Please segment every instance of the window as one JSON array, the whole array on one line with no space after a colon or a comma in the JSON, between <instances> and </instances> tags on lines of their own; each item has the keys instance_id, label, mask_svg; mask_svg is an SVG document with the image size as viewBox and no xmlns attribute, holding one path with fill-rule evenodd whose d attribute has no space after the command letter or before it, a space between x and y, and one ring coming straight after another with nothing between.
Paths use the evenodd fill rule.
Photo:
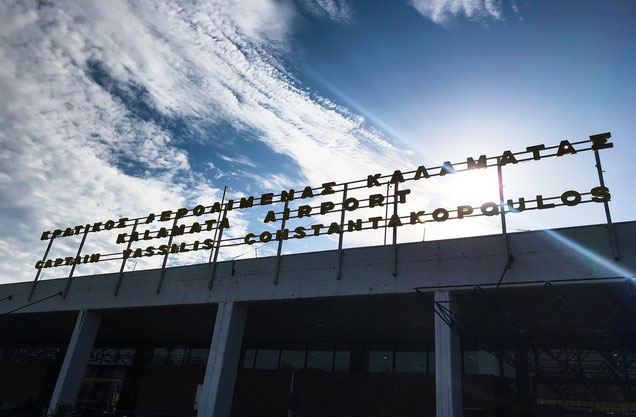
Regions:
<instances>
[{"instance_id":1,"label":"window","mask_svg":"<svg viewBox=\"0 0 636 417\"><path fill-rule=\"evenodd\" d=\"M154 366L182 366L203 365L207 365L207 358L209 354L209 349L191 348L164 348L160 347L154 349L151 364Z\"/></svg>"},{"instance_id":2,"label":"window","mask_svg":"<svg viewBox=\"0 0 636 417\"><path fill-rule=\"evenodd\" d=\"M307 346L305 343L289 343L283 345L283 349L281 352L281 357L279 367L281 369L304 369L305 365L305 358Z\"/></svg>"},{"instance_id":3,"label":"window","mask_svg":"<svg viewBox=\"0 0 636 417\"><path fill-rule=\"evenodd\" d=\"M489 353L484 351L466 351L463 353L464 363L464 374L486 374L498 376L499 374L499 363L498 359Z\"/></svg>"},{"instance_id":4,"label":"window","mask_svg":"<svg viewBox=\"0 0 636 417\"><path fill-rule=\"evenodd\" d=\"M118 353L116 361L116 365L121 366L131 366L132 364L133 359L135 351L136 350L130 349L120 349Z\"/></svg>"},{"instance_id":5,"label":"window","mask_svg":"<svg viewBox=\"0 0 636 417\"><path fill-rule=\"evenodd\" d=\"M393 351L386 350L378 351L369 351L369 372L392 372L393 368Z\"/></svg>"},{"instance_id":6,"label":"window","mask_svg":"<svg viewBox=\"0 0 636 417\"><path fill-rule=\"evenodd\" d=\"M308 345L307 360L306 368L310 369L326 371L333 371L334 351L334 343L314 343Z\"/></svg>"},{"instance_id":7,"label":"window","mask_svg":"<svg viewBox=\"0 0 636 417\"><path fill-rule=\"evenodd\" d=\"M114 365L116 364L118 351L117 349L103 349L101 350L100 365Z\"/></svg>"},{"instance_id":8,"label":"window","mask_svg":"<svg viewBox=\"0 0 636 417\"><path fill-rule=\"evenodd\" d=\"M427 352L396 352L395 367L395 372L416 373L427 373Z\"/></svg>"},{"instance_id":9,"label":"window","mask_svg":"<svg viewBox=\"0 0 636 417\"><path fill-rule=\"evenodd\" d=\"M195 348L191 349L190 348L189 365L206 365L208 359L209 353L209 349Z\"/></svg>"},{"instance_id":10,"label":"window","mask_svg":"<svg viewBox=\"0 0 636 417\"><path fill-rule=\"evenodd\" d=\"M247 349L249 350L245 350L244 354L243 365L244 368L250 368L248 369L254 368L255 361L256 355L256 350L254 349Z\"/></svg>"},{"instance_id":11,"label":"window","mask_svg":"<svg viewBox=\"0 0 636 417\"><path fill-rule=\"evenodd\" d=\"M170 363L177 366L181 366L187 363L187 350L183 348L176 348L171 350L170 357Z\"/></svg>"},{"instance_id":12,"label":"window","mask_svg":"<svg viewBox=\"0 0 636 417\"><path fill-rule=\"evenodd\" d=\"M168 364L170 355L170 350L166 348L155 348L153 352L152 361L151 360L152 365L157 366L164 366Z\"/></svg>"},{"instance_id":13,"label":"window","mask_svg":"<svg viewBox=\"0 0 636 417\"><path fill-rule=\"evenodd\" d=\"M307 369L313 369L325 371L331 371L333 367L334 352L330 350L309 350L307 358Z\"/></svg>"},{"instance_id":14,"label":"window","mask_svg":"<svg viewBox=\"0 0 636 417\"><path fill-rule=\"evenodd\" d=\"M268 349L259 349L256 354L255 368L260 369L277 369L278 367L279 354L280 350Z\"/></svg>"},{"instance_id":15,"label":"window","mask_svg":"<svg viewBox=\"0 0 636 417\"><path fill-rule=\"evenodd\" d=\"M504 362L503 369L504 373L504 377L510 378L512 379L516 378L516 372L514 366L513 366L506 362Z\"/></svg>"},{"instance_id":16,"label":"window","mask_svg":"<svg viewBox=\"0 0 636 417\"><path fill-rule=\"evenodd\" d=\"M339 350L335 352L334 365L333 370L339 372L348 372L350 367L350 351L343 351Z\"/></svg>"},{"instance_id":17,"label":"window","mask_svg":"<svg viewBox=\"0 0 636 417\"><path fill-rule=\"evenodd\" d=\"M130 366L132 363L135 351L134 349L112 349L96 348L91 351L89 362L89 365L106 366Z\"/></svg>"},{"instance_id":18,"label":"window","mask_svg":"<svg viewBox=\"0 0 636 417\"><path fill-rule=\"evenodd\" d=\"M282 350L281 355L280 365L280 369L303 369L305 360L305 351L295 350Z\"/></svg>"}]
</instances>

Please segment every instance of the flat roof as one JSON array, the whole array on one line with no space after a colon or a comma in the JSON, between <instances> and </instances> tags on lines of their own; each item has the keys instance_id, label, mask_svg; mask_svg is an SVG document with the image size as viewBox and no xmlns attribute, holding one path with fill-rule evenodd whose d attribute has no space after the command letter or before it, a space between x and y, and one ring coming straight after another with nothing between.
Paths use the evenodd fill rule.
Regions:
<instances>
[{"instance_id":1,"label":"flat roof","mask_svg":"<svg viewBox=\"0 0 636 417\"><path fill-rule=\"evenodd\" d=\"M66 285L68 279L53 279L40 281L30 303L27 299L33 282L25 282L0 285L0 314L19 309L16 313L76 311L82 309L106 309L211 304L228 301L249 302L335 297L348 297L379 294L411 294L416 287L428 292L440 288L471 288L477 285L490 286L498 283L508 259L503 236L500 234L454 239L357 248L307 253L221 262L217 266L212 287L208 288L212 269L206 264L166 268L161 291L156 292L161 275L160 269L125 272L118 295L113 294L119 277L117 273L74 277L67 298L63 299L59 295ZM601 224L508 234L510 253L514 260L504 278L504 285L538 286L546 281L559 282L589 282L633 277L636 270L636 221L614 224L617 245L621 255L618 261L613 260L607 225ZM274 283L278 261L281 261L278 282ZM342 273L338 280L337 268L341 255Z\"/></svg>"}]
</instances>

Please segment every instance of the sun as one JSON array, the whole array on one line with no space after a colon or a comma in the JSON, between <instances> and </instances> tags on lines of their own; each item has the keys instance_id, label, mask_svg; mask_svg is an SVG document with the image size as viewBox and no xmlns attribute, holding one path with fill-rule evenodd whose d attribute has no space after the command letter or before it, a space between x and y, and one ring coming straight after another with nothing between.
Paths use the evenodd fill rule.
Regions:
<instances>
[{"instance_id":1,"label":"sun","mask_svg":"<svg viewBox=\"0 0 636 417\"><path fill-rule=\"evenodd\" d=\"M480 205L488 201L499 201L497 172L495 168L487 168L482 169L460 172L447 176L443 180L444 193L448 202L454 204Z\"/></svg>"}]
</instances>

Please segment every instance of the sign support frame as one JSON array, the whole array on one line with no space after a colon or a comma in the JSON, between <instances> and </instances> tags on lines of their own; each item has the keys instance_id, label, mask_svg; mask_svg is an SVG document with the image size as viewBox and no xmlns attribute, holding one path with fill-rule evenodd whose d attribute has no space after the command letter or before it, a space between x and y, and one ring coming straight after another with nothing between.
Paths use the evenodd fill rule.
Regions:
<instances>
[{"instance_id":1,"label":"sign support frame","mask_svg":"<svg viewBox=\"0 0 636 417\"><path fill-rule=\"evenodd\" d=\"M75 261L71 268L67 281L66 286L62 294L62 299L66 299L67 296L70 289L76 265ZM87 224L81 241L75 258L76 260L80 256L81 252L90 228L90 224Z\"/></svg>"},{"instance_id":2,"label":"sign support frame","mask_svg":"<svg viewBox=\"0 0 636 417\"><path fill-rule=\"evenodd\" d=\"M42 268L40 268L37 272L29 293L27 300L29 302L30 302L34 294L38 281ZM52 237L49 241L49 242L45 251L42 261L46 261L47 259L48 254L52 246L53 240L56 238Z\"/></svg>"},{"instance_id":3,"label":"sign support frame","mask_svg":"<svg viewBox=\"0 0 636 417\"><path fill-rule=\"evenodd\" d=\"M167 247L168 245L168 250L164 257L163 261L159 280L156 291L157 295L161 292L162 286L164 280L166 267L168 258L170 253L172 243L174 235L174 230L177 225L178 219L175 215L175 217L168 242Z\"/></svg>"},{"instance_id":4,"label":"sign support frame","mask_svg":"<svg viewBox=\"0 0 636 417\"><path fill-rule=\"evenodd\" d=\"M605 212L611 249L615 261L620 261L620 255L616 239L614 228L611 217L611 214L608 201L603 202ZM602 165L601 164L600 155L598 149L593 149L595 157L596 166L598 174L599 179L599 183L601 187L605 187Z\"/></svg>"},{"instance_id":5,"label":"sign support frame","mask_svg":"<svg viewBox=\"0 0 636 417\"><path fill-rule=\"evenodd\" d=\"M339 280L341 279L342 262L343 248L342 250L343 244L344 233L345 209L345 202L347 198L348 184L344 183L343 196L341 210L340 229L340 233L338 243L338 259L336 279Z\"/></svg>"},{"instance_id":6,"label":"sign support frame","mask_svg":"<svg viewBox=\"0 0 636 417\"><path fill-rule=\"evenodd\" d=\"M224 218L227 211L227 206L223 211L219 212L219 216L217 218L217 228L214 233L214 241L215 245L212 249L210 253L208 264L208 269L212 266L212 272L208 284L208 289L212 288L216 270L216 262L221 243L222 229L220 232L221 236L219 236L217 242L217 234L219 231L220 226L222 217ZM225 198L227 189L227 185L224 186L221 202L221 208L225 203Z\"/></svg>"},{"instance_id":7,"label":"sign support frame","mask_svg":"<svg viewBox=\"0 0 636 417\"><path fill-rule=\"evenodd\" d=\"M281 256L283 243L285 239L282 238L282 232L285 228L286 222L286 214L288 210L289 206L289 200L286 200L283 211L283 218L281 224L281 237L278 243L277 253L276 260L276 269L274 278L273 282L275 286L278 284L280 269Z\"/></svg>"},{"instance_id":8,"label":"sign support frame","mask_svg":"<svg viewBox=\"0 0 636 417\"><path fill-rule=\"evenodd\" d=\"M393 262L392 273L393 277L397 277L397 226L394 224L392 234L392 254ZM394 183L394 200L393 202L394 206L394 216L398 216L398 184L400 183Z\"/></svg>"},{"instance_id":9,"label":"sign support frame","mask_svg":"<svg viewBox=\"0 0 636 417\"><path fill-rule=\"evenodd\" d=\"M119 290L123 279L124 271L125 266L128 258L124 258L121 265L118 278L113 295L118 297ZM132 236L136 231L137 227L139 223L139 219L136 219L132 229L131 235L131 239L129 241L126 250L129 251L132 245Z\"/></svg>"},{"instance_id":10,"label":"sign support frame","mask_svg":"<svg viewBox=\"0 0 636 417\"><path fill-rule=\"evenodd\" d=\"M503 234L506 252L506 261L509 266L511 254L510 256L509 240L507 230L506 220L505 215L506 210L505 209L504 188L502 176L502 167L500 163L501 158L497 158L497 168L498 184L500 204L500 213L502 233Z\"/></svg>"},{"instance_id":11,"label":"sign support frame","mask_svg":"<svg viewBox=\"0 0 636 417\"><path fill-rule=\"evenodd\" d=\"M208 289L212 288L215 277L216 272L217 260L220 249L221 242L224 228L220 226L222 222L226 219L227 211L227 207L222 213L222 219L218 227L218 239L215 239L215 247L213 247L211 254L213 253L213 259L209 265L212 269L209 280L208 285Z\"/></svg>"}]
</instances>

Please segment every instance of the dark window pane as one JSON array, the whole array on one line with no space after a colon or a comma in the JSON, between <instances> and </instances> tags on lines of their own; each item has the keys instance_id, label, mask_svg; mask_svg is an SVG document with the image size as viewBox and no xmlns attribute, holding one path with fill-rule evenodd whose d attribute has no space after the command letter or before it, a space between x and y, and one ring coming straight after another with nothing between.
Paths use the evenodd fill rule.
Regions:
<instances>
[{"instance_id":1,"label":"dark window pane","mask_svg":"<svg viewBox=\"0 0 636 417\"><path fill-rule=\"evenodd\" d=\"M506 362L504 362L504 376L508 378L514 379L516 376L516 372L515 367Z\"/></svg>"},{"instance_id":2,"label":"dark window pane","mask_svg":"<svg viewBox=\"0 0 636 417\"><path fill-rule=\"evenodd\" d=\"M177 366L181 366L185 363L187 363L187 355L188 353L186 349L182 348L176 348L171 350L170 359L171 363Z\"/></svg>"},{"instance_id":3,"label":"dark window pane","mask_svg":"<svg viewBox=\"0 0 636 417\"><path fill-rule=\"evenodd\" d=\"M248 369L254 368L255 358L256 354L256 350L252 349L250 349L245 351L244 355L243 366L245 368L250 368Z\"/></svg>"},{"instance_id":4,"label":"dark window pane","mask_svg":"<svg viewBox=\"0 0 636 417\"><path fill-rule=\"evenodd\" d=\"M283 350L281 353L281 358L280 369L304 369L305 351L303 350Z\"/></svg>"},{"instance_id":5,"label":"dark window pane","mask_svg":"<svg viewBox=\"0 0 636 417\"><path fill-rule=\"evenodd\" d=\"M170 353L169 349L163 348L155 348L153 352L152 363L153 365L158 366L163 366L167 364L169 359L169 353Z\"/></svg>"},{"instance_id":6,"label":"dark window pane","mask_svg":"<svg viewBox=\"0 0 636 417\"><path fill-rule=\"evenodd\" d=\"M369 351L369 372L392 372L393 366L393 351Z\"/></svg>"},{"instance_id":7,"label":"dark window pane","mask_svg":"<svg viewBox=\"0 0 636 417\"><path fill-rule=\"evenodd\" d=\"M279 350L263 350L259 349L256 355L255 368L260 369L278 369Z\"/></svg>"},{"instance_id":8,"label":"dark window pane","mask_svg":"<svg viewBox=\"0 0 636 417\"><path fill-rule=\"evenodd\" d=\"M89 361L89 365L98 365L100 362L101 358L103 354L103 349L92 349Z\"/></svg>"},{"instance_id":9,"label":"dark window pane","mask_svg":"<svg viewBox=\"0 0 636 417\"><path fill-rule=\"evenodd\" d=\"M345 372L349 372L350 355L350 351L336 351L335 354L334 371Z\"/></svg>"},{"instance_id":10,"label":"dark window pane","mask_svg":"<svg viewBox=\"0 0 636 417\"><path fill-rule=\"evenodd\" d=\"M209 354L209 349L198 348L194 348L190 350L190 364L193 365L206 365Z\"/></svg>"},{"instance_id":11,"label":"dark window pane","mask_svg":"<svg viewBox=\"0 0 636 417\"><path fill-rule=\"evenodd\" d=\"M465 351L463 356L464 362L464 373L469 374L483 374L498 375L499 369L499 364L498 359L489 353L484 351Z\"/></svg>"},{"instance_id":12,"label":"dark window pane","mask_svg":"<svg viewBox=\"0 0 636 417\"><path fill-rule=\"evenodd\" d=\"M103 354L101 358L100 365L115 365L118 353L118 349L103 349Z\"/></svg>"},{"instance_id":13,"label":"dark window pane","mask_svg":"<svg viewBox=\"0 0 636 417\"><path fill-rule=\"evenodd\" d=\"M307 369L316 369L326 371L332 371L333 351L309 351L307 361Z\"/></svg>"},{"instance_id":14,"label":"dark window pane","mask_svg":"<svg viewBox=\"0 0 636 417\"><path fill-rule=\"evenodd\" d=\"M417 373L427 373L426 364L427 356L426 352L396 352L396 361L395 370L396 372Z\"/></svg>"},{"instance_id":15,"label":"dark window pane","mask_svg":"<svg viewBox=\"0 0 636 417\"><path fill-rule=\"evenodd\" d=\"M120 349L118 355L116 364L119 366L128 366L132 365L133 358L134 356L135 350L131 349Z\"/></svg>"}]
</instances>

